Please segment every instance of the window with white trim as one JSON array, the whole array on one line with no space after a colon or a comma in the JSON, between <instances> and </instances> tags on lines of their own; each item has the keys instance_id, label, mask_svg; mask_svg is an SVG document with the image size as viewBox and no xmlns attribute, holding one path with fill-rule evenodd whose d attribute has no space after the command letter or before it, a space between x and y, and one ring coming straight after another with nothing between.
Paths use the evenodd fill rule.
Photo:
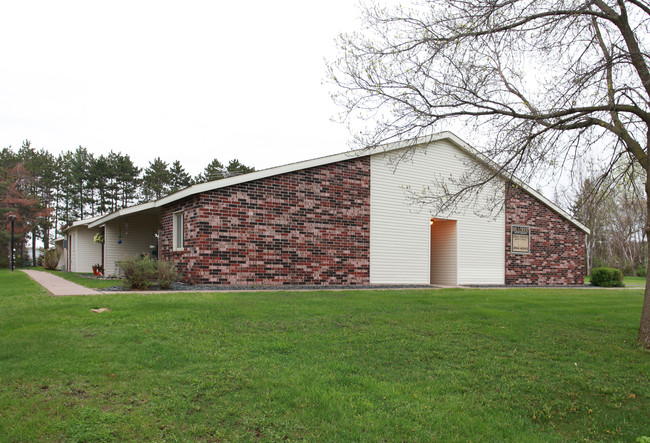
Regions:
<instances>
[{"instance_id":1,"label":"window with white trim","mask_svg":"<svg viewBox=\"0 0 650 443\"><path fill-rule=\"evenodd\" d=\"M180 211L173 214L173 250L175 251L184 250L184 211Z\"/></svg>"}]
</instances>

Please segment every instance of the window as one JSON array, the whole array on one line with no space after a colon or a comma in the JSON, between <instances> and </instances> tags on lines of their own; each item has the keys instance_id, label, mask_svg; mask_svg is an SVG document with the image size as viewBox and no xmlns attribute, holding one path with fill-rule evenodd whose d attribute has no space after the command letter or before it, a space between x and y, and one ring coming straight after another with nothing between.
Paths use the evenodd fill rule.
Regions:
<instances>
[{"instance_id":1,"label":"window","mask_svg":"<svg viewBox=\"0 0 650 443\"><path fill-rule=\"evenodd\" d=\"M173 214L173 250L178 251L184 249L184 212L180 211Z\"/></svg>"}]
</instances>

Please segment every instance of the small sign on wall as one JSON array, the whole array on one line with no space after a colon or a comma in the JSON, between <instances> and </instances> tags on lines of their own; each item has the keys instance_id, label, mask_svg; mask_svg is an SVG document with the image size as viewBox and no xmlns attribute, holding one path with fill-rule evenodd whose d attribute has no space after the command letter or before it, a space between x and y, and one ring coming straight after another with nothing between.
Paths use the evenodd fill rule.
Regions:
<instances>
[{"instance_id":1,"label":"small sign on wall","mask_svg":"<svg viewBox=\"0 0 650 443\"><path fill-rule=\"evenodd\" d=\"M511 230L511 251L514 253L522 253L520 254L530 253L530 227L526 226L512 225Z\"/></svg>"}]
</instances>

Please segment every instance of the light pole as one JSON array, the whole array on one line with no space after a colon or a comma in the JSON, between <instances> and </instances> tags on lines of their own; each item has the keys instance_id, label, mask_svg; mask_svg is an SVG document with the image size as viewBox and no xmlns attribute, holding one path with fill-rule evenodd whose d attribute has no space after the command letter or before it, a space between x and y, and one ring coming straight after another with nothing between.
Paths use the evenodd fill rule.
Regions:
<instances>
[{"instance_id":1,"label":"light pole","mask_svg":"<svg viewBox=\"0 0 650 443\"><path fill-rule=\"evenodd\" d=\"M11 221L11 271L13 274L14 270L14 225L16 217L16 215L10 213L9 218Z\"/></svg>"}]
</instances>

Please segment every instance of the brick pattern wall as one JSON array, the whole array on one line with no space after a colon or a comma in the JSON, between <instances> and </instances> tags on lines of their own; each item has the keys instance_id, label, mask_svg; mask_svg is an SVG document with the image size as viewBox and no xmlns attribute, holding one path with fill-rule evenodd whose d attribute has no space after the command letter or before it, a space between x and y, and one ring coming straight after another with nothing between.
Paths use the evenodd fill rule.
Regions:
<instances>
[{"instance_id":1,"label":"brick pattern wall","mask_svg":"<svg viewBox=\"0 0 650 443\"><path fill-rule=\"evenodd\" d=\"M506 228L506 272L505 281L507 285L579 285L584 284L585 233L547 206L516 185L509 185L507 189L505 206ZM530 227L530 254L516 254L511 252L511 225L522 225Z\"/></svg>"},{"instance_id":2,"label":"brick pattern wall","mask_svg":"<svg viewBox=\"0 0 650 443\"><path fill-rule=\"evenodd\" d=\"M173 260L186 281L196 284L258 284L279 285L283 284L352 285L369 283L370 161L368 156L244 183L192 196L163 208L161 217L160 252L162 258ZM180 210L185 211L185 247L183 251L172 251L173 213Z\"/></svg>"}]
</instances>

